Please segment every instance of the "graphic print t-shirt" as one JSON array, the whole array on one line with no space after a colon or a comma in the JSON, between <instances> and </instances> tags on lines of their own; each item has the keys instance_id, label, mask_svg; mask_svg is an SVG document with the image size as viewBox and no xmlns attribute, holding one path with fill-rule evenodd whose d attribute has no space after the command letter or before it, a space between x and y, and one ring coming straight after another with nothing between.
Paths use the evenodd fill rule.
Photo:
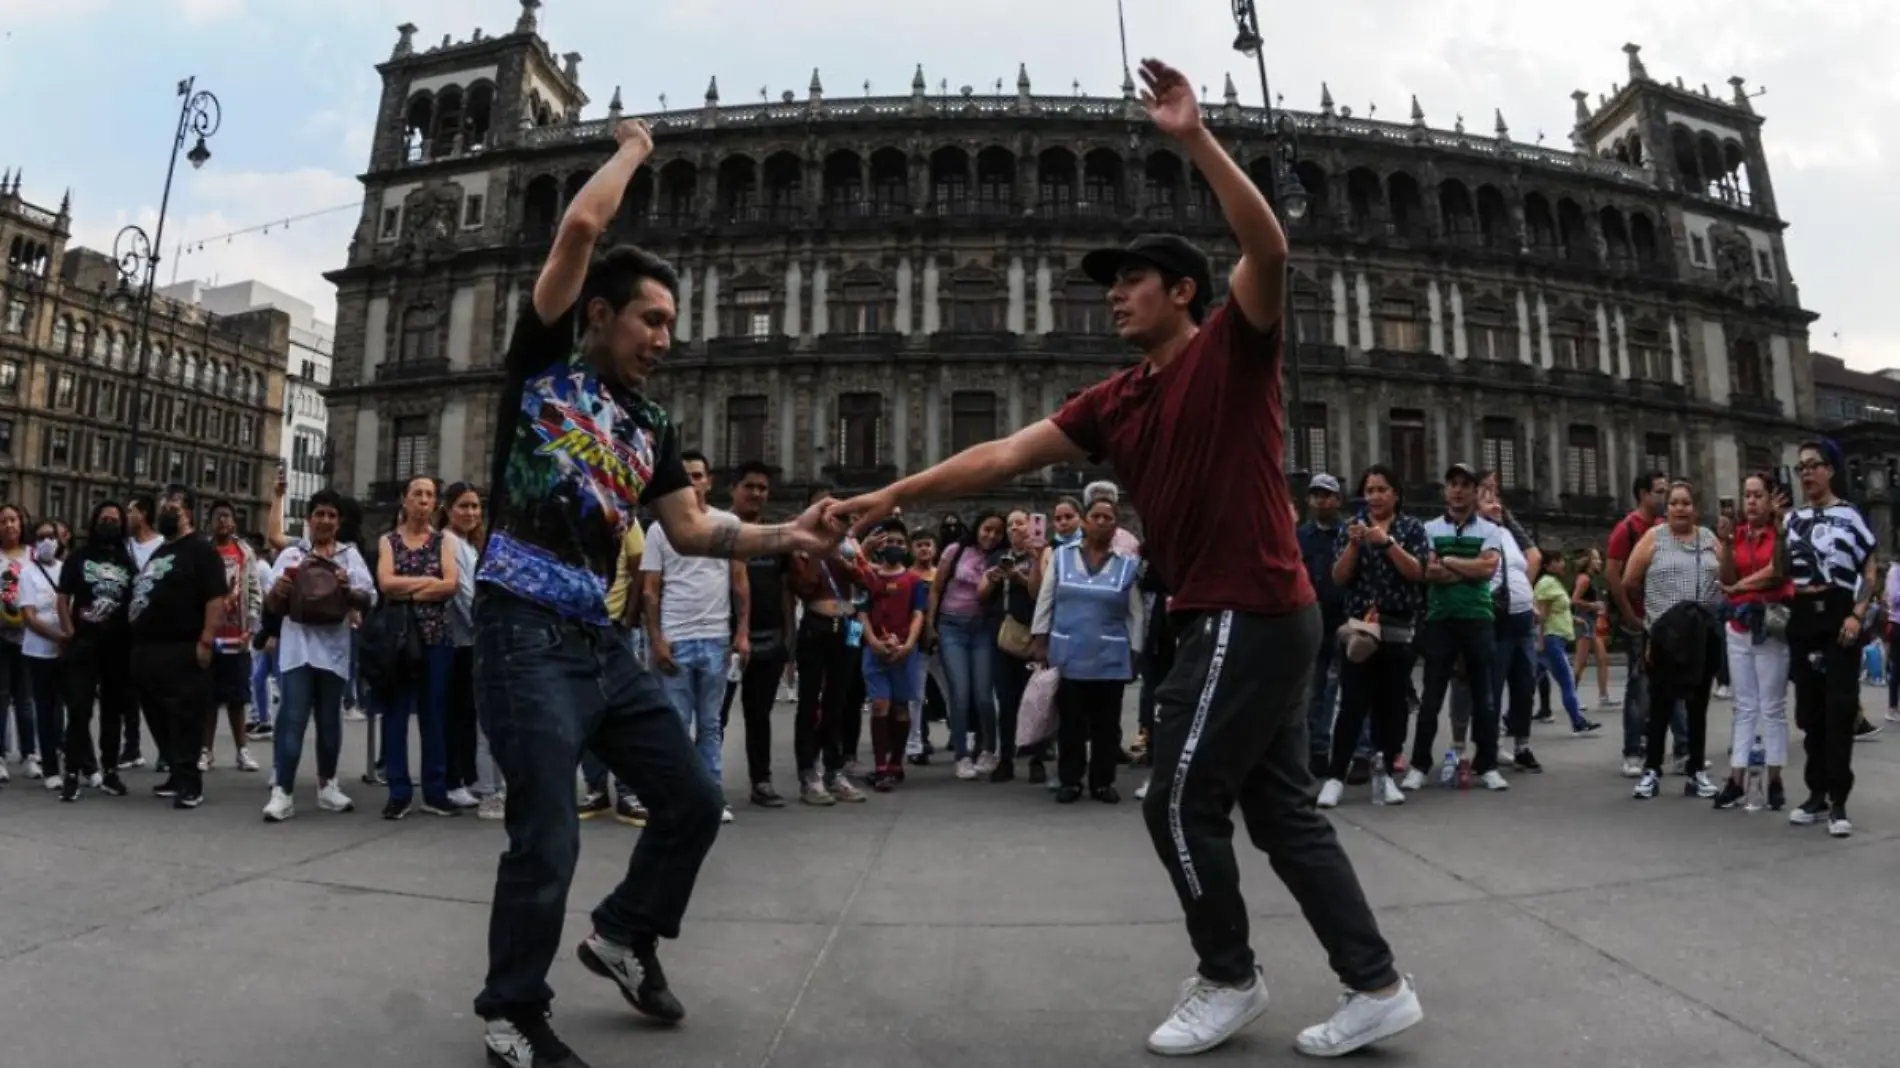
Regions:
<instances>
[{"instance_id":1,"label":"graphic print t-shirt","mask_svg":"<svg viewBox=\"0 0 1900 1068\"><path fill-rule=\"evenodd\" d=\"M492 471L494 526L476 578L569 618L607 626L606 598L625 532L636 523L639 506L688 486L677 429L664 409L638 393L604 382L586 360L577 343L577 318L572 308L553 324L545 324L527 300L507 352L508 386L504 389L497 424L500 430Z\"/></svg>"},{"instance_id":2,"label":"graphic print t-shirt","mask_svg":"<svg viewBox=\"0 0 1900 1068\"><path fill-rule=\"evenodd\" d=\"M206 603L229 595L224 560L208 539L195 533L160 547L134 581L129 609L132 634L136 641L156 643L196 643L202 633Z\"/></svg>"},{"instance_id":3,"label":"graphic print t-shirt","mask_svg":"<svg viewBox=\"0 0 1900 1068\"><path fill-rule=\"evenodd\" d=\"M244 554L235 541L229 544L215 547L223 561L227 587L230 591L225 608L224 620L216 635L216 651L228 653L244 651L248 647L249 637L243 627Z\"/></svg>"},{"instance_id":4,"label":"graphic print t-shirt","mask_svg":"<svg viewBox=\"0 0 1900 1068\"><path fill-rule=\"evenodd\" d=\"M70 598L70 613L75 632L75 643L123 638L127 624L126 610L134 572L129 556L82 549L68 560L61 573L59 591Z\"/></svg>"}]
</instances>

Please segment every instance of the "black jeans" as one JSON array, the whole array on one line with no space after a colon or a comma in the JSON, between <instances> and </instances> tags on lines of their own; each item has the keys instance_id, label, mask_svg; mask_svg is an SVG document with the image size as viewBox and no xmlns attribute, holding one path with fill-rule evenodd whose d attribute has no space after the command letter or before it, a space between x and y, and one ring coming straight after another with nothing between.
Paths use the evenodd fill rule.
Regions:
<instances>
[{"instance_id":1,"label":"black jeans","mask_svg":"<svg viewBox=\"0 0 1900 1068\"><path fill-rule=\"evenodd\" d=\"M1062 679L1058 685L1058 777L1063 786L1082 787L1086 772L1087 786L1092 791L1114 785L1120 744L1121 709L1126 682L1116 681Z\"/></svg>"},{"instance_id":2,"label":"black jeans","mask_svg":"<svg viewBox=\"0 0 1900 1068\"><path fill-rule=\"evenodd\" d=\"M474 684L474 646L459 646L454 649L452 665L448 682L444 722L447 776L447 789L468 788L479 782L476 757L478 728Z\"/></svg>"},{"instance_id":3,"label":"black jeans","mask_svg":"<svg viewBox=\"0 0 1900 1068\"><path fill-rule=\"evenodd\" d=\"M1411 642L1382 642L1370 658L1357 664L1340 657L1340 706L1332 738L1329 777L1344 781L1366 725L1369 721L1373 746L1381 757L1383 767L1389 774L1396 756L1403 751L1409 714L1408 693L1413 661Z\"/></svg>"},{"instance_id":4,"label":"black jeans","mask_svg":"<svg viewBox=\"0 0 1900 1068\"><path fill-rule=\"evenodd\" d=\"M1426 773L1436 764L1435 739L1440 714L1456 662L1462 657L1471 700L1476 749L1473 771L1481 775L1496 768L1498 759L1499 720L1491 683L1497 636L1492 620L1443 620L1426 623L1420 631L1419 646L1425 664L1424 684L1410 765Z\"/></svg>"},{"instance_id":5,"label":"black jeans","mask_svg":"<svg viewBox=\"0 0 1900 1068\"><path fill-rule=\"evenodd\" d=\"M1244 983L1254 976L1254 955L1248 943L1249 921L1232 846L1232 807L1239 804L1250 836L1297 901L1343 984L1359 992L1380 989L1399 981L1392 958L1332 825L1315 807L1315 785L1310 773L1306 722L1308 686L1321 630L1317 606L1274 618L1229 612L1185 613L1176 618L1176 664L1157 694L1153 779L1142 810L1150 837L1175 886L1204 978L1221 983Z\"/></svg>"},{"instance_id":6,"label":"black jeans","mask_svg":"<svg viewBox=\"0 0 1900 1068\"><path fill-rule=\"evenodd\" d=\"M12 706L15 745L23 758L34 753L37 747L37 731L32 699L32 688L26 661L20 645L0 640L0 715L4 715L6 703ZM4 724L0 724L0 734L4 734Z\"/></svg>"},{"instance_id":7,"label":"black jeans","mask_svg":"<svg viewBox=\"0 0 1900 1068\"><path fill-rule=\"evenodd\" d=\"M1017 756L1016 736L1021 702L1029 679L1031 668L1028 662L1004 651L1000 647L995 650L992 671L992 679L998 707L998 732L1000 736L995 751L1002 762L1012 762ZM1117 745L1119 745L1119 723L1120 707L1118 695L1116 706Z\"/></svg>"},{"instance_id":8,"label":"black jeans","mask_svg":"<svg viewBox=\"0 0 1900 1068\"><path fill-rule=\"evenodd\" d=\"M1858 717L1860 650L1844 647L1838 641L1839 629L1853 606L1852 596L1844 591L1832 590L1817 596L1796 596L1790 603L1791 616L1788 633L1795 698L1795 723L1804 733L1804 781L1811 796L1844 808L1855 782L1852 766L1854 731Z\"/></svg>"},{"instance_id":9,"label":"black jeans","mask_svg":"<svg viewBox=\"0 0 1900 1068\"><path fill-rule=\"evenodd\" d=\"M1679 746L1679 754L1685 756L1684 774L1691 776L1704 769L1708 710L1717 663L1727 659L1725 640L1719 628L1711 625L1705 636L1705 645L1699 666L1678 662L1652 640L1648 646L1647 682L1651 713L1645 725L1645 768L1660 774L1664 773L1668 739L1671 733L1672 717L1659 711L1674 708L1679 701L1686 712L1686 746Z\"/></svg>"},{"instance_id":10,"label":"black jeans","mask_svg":"<svg viewBox=\"0 0 1900 1068\"><path fill-rule=\"evenodd\" d=\"M169 759L169 782L185 794L202 794L203 780L195 756L202 744L203 726L212 714L214 698L211 671L198 663L196 642L177 643L135 643L131 655L132 674L162 757Z\"/></svg>"},{"instance_id":11,"label":"black jeans","mask_svg":"<svg viewBox=\"0 0 1900 1068\"><path fill-rule=\"evenodd\" d=\"M23 657L32 692L32 703L35 714L38 748L44 775L48 777L59 776L61 767L60 755L66 735L59 660L52 658Z\"/></svg>"},{"instance_id":12,"label":"black jeans","mask_svg":"<svg viewBox=\"0 0 1900 1068\"><path fill-rule=\"evenodd\" d=\"M123 641L103 643L84 639L72 645L62 662L63 699L66 711L65 758L69 769L88 774L112 771L118 767L122 732L127 721L136 724L137 711L129 676L129 648ZM95 701L99 710L98 744L95 750L91 727Z\"/></svg>"},{"instance_id":13,"label":"black jeans","mask_svg":"<svg viewBox=\"0 0 1900 1068\"><path fill-rule=\"evenodd\" d=\"M649 811L649 823L636 841L624 880L593 910L592 925L603 938L626 945L643 936L676 937L702 863L718 833L723 801L657 678L634 659L625 641L613 628L566 622L549 610L484 586L476 599L476 694L480 720L508 789L505 823L509 844L500 859L489 928L489 969L474 1010L487 1019L509 1011L543 1011L554 995L545 979L562 940L568 894L580 845L574 781L583 747L598 755Z\"/></svg>"},{"instance_id":14,"label":"black jeans","mask_svg":"<svg viewBox=\"0 0 1900 1068\"><path fill-rule=\"evenodd\" d=\"M1497 622L1491 691L1493 704L1508 727L1507 733L1514 739L1530 738L1535 691L1532 643L1536 632L1536 620L1533 612L1510 614ZM1504 712L1507 689L1509 698L1508 715Z\"/></svg>"},{"instance_id":15,"label":"black jeans","mask_svg":"<svg viewBox=\"0 0 1900 1068\"><path fill-rule=\"evenodd\" d=\"M750 783L757 785L770 782L771 716L787 660L783 647L762 656L755 653L744 669L741 681L736 684L728 682L721 715L722 733L729 726L730 712L735 696L740 700L745 727L745 747Z\"/></svg>"},{"instance_id":16,"label":"black jeans","mask_svg":"<svg viewBox=\"0 0 1900 1068\"><path fill-rule=\"evenodd\" d=\"M845 644L845 620L807 613L800 624L796 645L798 672L798 695L794 729L795 759L800 776L815 771L822 756L823 770L828 775L842 769L843 759L840 744L840 727L851 692L851 679L859 673L859 650Z\"/></svg>"}]
</instances>

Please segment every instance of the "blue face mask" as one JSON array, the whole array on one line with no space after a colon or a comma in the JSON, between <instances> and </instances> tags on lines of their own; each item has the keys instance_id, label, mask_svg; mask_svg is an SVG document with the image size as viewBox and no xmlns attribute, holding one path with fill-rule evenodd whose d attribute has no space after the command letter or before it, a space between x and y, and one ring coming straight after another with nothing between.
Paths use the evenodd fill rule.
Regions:
<instances>
[{"instance_id":1,"label":"blue face mask","mask_svg":"<svg viewBox=\"0 0 1900 1068\"><path fill-rule=\"evenodd\" d=\"M1079 543L1081 539L1082 533L1079 527L1072 533L1066 535L1058 533L1054 538L1054 544L1059 547L1063 547Z\"/></svg>"}]
</instances>

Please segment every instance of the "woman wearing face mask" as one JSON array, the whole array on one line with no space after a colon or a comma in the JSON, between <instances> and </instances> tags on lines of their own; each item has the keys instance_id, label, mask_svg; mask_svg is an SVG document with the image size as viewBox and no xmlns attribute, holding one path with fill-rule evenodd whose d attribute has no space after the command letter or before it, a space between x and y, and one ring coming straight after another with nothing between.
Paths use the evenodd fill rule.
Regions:
<instances>
[{"instance_id":1,"label":"woman wearing face mask","mask_svg":"<svg viewBox=\"0 0 1900 1068\"><path fill-rule=\"evenodd\" d=\"M40 523L35 531L31 561L20 570L19 602L24 628L22 654L31 684L44 783L48 790L59 791L63 788L60 757L65 733L58 660L70 636L56 608L61 568L57 527L49 521Z\"/></svg>"},{"instance_id":2,"label":"woman wearing face mask","mask_svg":"<svg viewBox=\"0 0 1900 1068\"><path fill-rule=\"evenodd\" d=\"M998 710L993 750L994 764L988 779L995 784L1014 780L1015 742L1018 715L1030 672L1027 644L1042 576L1041 558L1034 542L1030 516L1021 510L1011 512L1006 522L1010 556L1016 561L1015 566L999 568L988 601L999 618L999 641L993 650L993 674ZM1026 641L1013 652L1001 638L1005 626ZM1041 750L1037 748L1031 753L1031 781L1040 781Z\"/></svg>"},{"instance_id":3,"label":"woman wearing face mask","mask_svg":"<svg viewBox=\"0 0 1900 1068\"><path fill-rule=\"evenodd\" d=\"M26 539L28 520L23 510L15 504L0 504L0 720L4 719L4 704L10 702L13 710L12 727L13 750L22 762L25 776L29 779L41 778L31 686L22 650L26 633L20 609L20 585L23 569L32 561L32 548ZM0 746L0 782L7 781L4 746ZM6 724L0 721L0 733L5 733Z\"/></svg>"},{"instance_id":4,"label":"woman wearing face mask","mask_svg":"<svg viewBox=\"0 0 1900 1068\"><path fill-rule=\"evenodd\" d=\"M124 536L124 512L119 504L108 502L95 507L84 544L62 565L59 586L59 616L72 636L61 662L66 725L65 754L69 773L62 786L61 801L77 801L81 782L97 782L99 789L112 796L125 796L127 790L117 774L116 760L126 721L138 714L130 682L130 640L126 610L135 569ZM98 746L95 750L91 727L95 701L99 712Z\"/></svg>"},{"instance_id":5,"label":"woman wearing face mask","mask_svg":"<svg viewBox=\"0 0 1900 1068\"><path fill-rule=\"evenodd\" d=\"M993 656L997 627L985 610L986 580L995 566L992 557L1001 558L1006 535L1004 518L993 512L982 513L964 541L947 549L931 592L931 607L926 618L932 622L949 684L949 714L952 746L957 757L956 778L967 781L979 778L979 768L969 746L968 733L974 725L986 742L994 733ZM994 769L994 757L982 752L986 771Z\"/></svg>"}]
</instances>

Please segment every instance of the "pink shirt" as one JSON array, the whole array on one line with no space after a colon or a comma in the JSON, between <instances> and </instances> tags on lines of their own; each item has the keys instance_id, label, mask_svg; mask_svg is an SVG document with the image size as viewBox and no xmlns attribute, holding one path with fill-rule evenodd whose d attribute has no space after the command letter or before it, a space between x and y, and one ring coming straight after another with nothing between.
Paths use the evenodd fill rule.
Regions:
<instances>
[{"instance_id":1,"label":"pink shirt","mask_svg":"<svg viewBox=\"0 0 1900 1068\"><path fill-rule=\"evenodd\" d=\"M939 604L940 614L968 617L977 617L984 613L978 590L982 575L987 569L986 556L980 549L970 546L956 547L953 569L947 580L940 569L939 580L946 582Z\"/></svg>"}]
</instances>

